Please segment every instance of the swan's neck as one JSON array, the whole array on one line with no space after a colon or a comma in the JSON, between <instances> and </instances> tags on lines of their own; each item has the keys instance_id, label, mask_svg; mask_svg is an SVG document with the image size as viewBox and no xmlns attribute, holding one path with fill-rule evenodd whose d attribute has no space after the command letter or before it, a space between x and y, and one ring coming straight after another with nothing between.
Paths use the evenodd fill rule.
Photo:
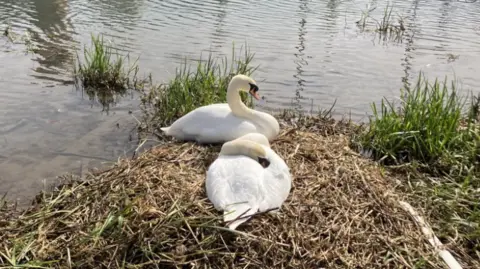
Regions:
<instances>
[{"instance_id":1,"label":"swan's neck","mask_svg":"<svg viewBox=\"0 0 480 269\"><path fill-rule=\"evenodd\" d=\"M240 95L240 85L234 82L229 85L227 92L227 101L230 108L233 114L238 117L243 118L248 120L257 126L267 137L269 139L277 135L279 131L279 126L277 121L271 115L257 111L253 109L248 108L242 101Z\"/></svg>"},{"instance_id":2,"label":"swan's neck","mask_svg":"<svg viewBox=\"0 0 480 269\"><path fill-rule=\"evenodd\" d=\"M227 91L227 102L233 114L239 117L241 117L251 119L254 111L246 106L242 101L240 95L240 87L235 83L231 83Z\"/></svg>"},{"instance_id":3,"label":"swan's neck","mask_svg":"<svg viewBox=\"0 0 480 269\"><path fill-rule=\"evenodd\" d=\"M257 143L252 141L242 140L235 140L224 143L220 152L221 155L243 155L249 157L257 162L258 157L265 157L266 153L264 149Z\"/></svg>"}]
</instances>

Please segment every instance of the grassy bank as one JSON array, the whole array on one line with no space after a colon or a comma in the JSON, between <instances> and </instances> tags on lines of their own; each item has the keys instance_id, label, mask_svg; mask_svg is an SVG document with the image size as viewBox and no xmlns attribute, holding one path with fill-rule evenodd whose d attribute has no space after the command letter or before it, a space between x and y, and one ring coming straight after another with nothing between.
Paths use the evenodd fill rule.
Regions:
<instances>
[{"instance_id":1,"label":"grassy bank","mask_svg":"<svg viewBox=\"0 0 480 269\"><path fill-rule=\"evenodd\" d=\"M162 144L134 158L119 160L114 166L81 179L67 175L63 176L64 183L48 193L39 193L31 208L15 214L7 204L0 208L0 267L15 268L316 268L446 268L412 217L401 205L400 201L409 201L433 227L434 232L465 268L480 268L479 191L478 151L479 147L478 102L466 102L459 97L453 84L436 82L429 83L421 78L413 89L404 89L399 106L384 100L380 107L372 106L374 113L369 124L363 127L329 118L327 113L319 118L285 113L276 115L281 123L281 133L271 146L286 162L293 174L293 189L279 214L263 214L252 219L235 232L226 230L220 220L220 215L207 199L204 189L205 171L218 154L220 148L164 140ZM216 59L211 55L191 70L185 62L170 82L164 85L142 85L142 130L152 132L199 106L215 102L224 102L227 83L233 74L253 72L253 55L246 50L241 58L234 55L231 62ZM369 153L372 158L366 158L357 152Z\"/></svg>"},{"instance_id":2,"label":"grassy bank","mask_svg":"<svg viewBox=\"0 0 480 269\"><path fill-rule=\"evenodd\" d=\"M374 103L372 107L373 114L367 131L358 136L358 141L365 151L371 151L374 158L388 164L400 164L415 161L423 165L425 169L434 174L465 176L469 174L476 174L480 172L479 160L480 152L479 148L480 132L478 122L478 100L474 97L468 104L466 99L459 95L454 82L449 83L446 79L443 83L435 80L432 84L420 75L415 87L402 89L399 103L391 102L385 99L381 101L380 108Z\"/></svg>"},{"instance_id":3,"label":"grassy bank","mask_svg":"<svg viewBox=\"0 0 480 269\"><path fill-rule=\"evenodd\" d=\"M383 99L380 106L372 105L373 115L367 128L363 131L354 135L353 140L362 152L371 156L376 160L385 165L392 171L401 175L401 189L409 194L409 200L419 208L423 208L442 242L456 249L456 251L474 260L480 261L480 113L479 106L480 96L471 96L470 100L459 95L454 82L436 80L432 83L420 75L417 84L412 88L404 88L398 105Z\"/></svg>"}]
</instances>

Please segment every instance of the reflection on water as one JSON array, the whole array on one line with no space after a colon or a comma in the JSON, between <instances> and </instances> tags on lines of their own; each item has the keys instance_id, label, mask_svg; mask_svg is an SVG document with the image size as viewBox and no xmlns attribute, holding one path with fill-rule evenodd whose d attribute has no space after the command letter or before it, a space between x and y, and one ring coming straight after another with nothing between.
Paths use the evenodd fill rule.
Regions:
<instances>
[{"instance_id":1,"label":"reflection on water","mask_svg":"<svg viewBox=\"0 0 480 269\"><path fill-rule=\"evenodd\" d=\"M295 100L296 100L295 109L301 111L301 100L303 99L301 93L303 90L305 85L305 81L302 77L303 72L303 66L308 65L304 52L305 48L305 36L307 32L306 30L307 16L309 12L308 5L308 0L301 0L299 8L299 18L300 16L298 37L299 41L297 46L294 47L299 51L294 54L296 58L294 62L297 66L296 67L296 74L294 74L294 77L297 81Z\"/></svg>"},{"instance_id":2,"label":"reflection on water","mask_svg":"<svg viewBox=\"0 0 480 269\"><path fill-rule=\"evenodd\" d=\"M35 26L35 30L30 30L33 42L36 44L35 56L34 60L39 64L36 68L33 76L37 78L48 78L53 79L53 76L61 74L67 77L73 63L74 48L72 45L74 42L72 35L74 34L71 20L69 16L69 8L67 0L33 0L33 10L30 11L30 23Z\"/></svg>"},{"instance_id":3,"label":"reflection on water","mask_svg":"<svg viewBox=\"0 0 480 269\"><path fill-rule=\"evenodd\" d=\"M411 13L409 20L410 22L406 28L407 33L404 35L405 39L405 52L403 60L401 65L403 66L404 70L404 75L402 78L402 83L408 87L412 86L409 79L411 75L411 71L410 71L412 64L413 53L415 49L414 44L414 39L417 29L415 26L417 19L417 11L419 3L419 0L414 0L412 4L412 8L410 9Z\"/></svg>"},{"instance_id":4,"label":"reflection on water","mask_svg":"<svg viewBox=\"0 0 480 269\"><path fill-rule=\"evenodd\" d=\"M29 55L10 49L19 46L10 44L4 36L0 37L0 168L1 192L9 190L12 197L29 196L41 187L41 179L54 176L65 171L79 171L105 160L114 160L119 156L132 150L123 127L117 129L116 124L131 120L128 109L136 110L135 103L127 98L111 109L110 115L101 114L99 106L90 107L90 102L74 90L69 75L77 51L81 52L84 45L89 45L91 33L103 33L123 53L130 53L133 58L140 56L141 73L151 73L156 81L167 80L184 57L194 60L204 51L210 50L220 55L230 55L232 46L247 42L252 52L256 54L254 64L261 64L254 78L261 83L262 95L266 97L263 108L326 109L337 99L336 113L350 113L354 119L364 120L371 102L378 101L384 96L391 98L397 96L402 85L413 83L419 71L423 71L430 77L457 76L465 90L478 90L480 83L476 68L480 59L479 2L419 0L393 1L394 13L402 16L406 30L400 42L380 38L375 33L358 29L356 23L367 3L376 8L370 15L381 20L386 1L348 1L274 0L270 1L210 0L203 1L183 0L28 0L22 1L0 0L0 28L10 21L13 31L20 33L28 30L38 51ZM450 54L460 56L451 61Z\"/></svg>"},{"instance_id":5,"label":"reflection on water","mask_svg":"<svg viewBox=\"0 0 480 269\"><path fill-rule=\"evenodd\" d=\"M227 15L227 7L228 1L226 0L219 0L219 7L216 11L216 18L213 23L213 30L211 35L212 37L212 42L211 51L215 52L219 51L217 49L222 47L226 45L226 42L228 38L228 34L229 33L224 30L224 21Z\"/></svg>"}]
</instances>

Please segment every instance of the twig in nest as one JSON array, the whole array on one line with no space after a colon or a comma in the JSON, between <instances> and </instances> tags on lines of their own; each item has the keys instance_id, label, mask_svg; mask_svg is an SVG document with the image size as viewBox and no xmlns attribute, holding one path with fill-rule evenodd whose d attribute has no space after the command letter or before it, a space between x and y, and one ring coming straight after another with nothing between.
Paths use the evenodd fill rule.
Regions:
<instances>
[{"instance_id":1,"label":"twig in nest","mask_svg":"<svg viewBox=\"0 0 480 269\"><path fill-rule=\"evenodd\" d=\"M300 146L298 143L294 151L294 152L289 155L288 158L291 158L296 155Z\"/></svg>"},{"instance_id":2,"label":"twig in nest","mask_svg":"<svg viewBox=\"0 0 480 269\"><path fill-rule=\"evenodd\" d=\"M233 222L238 220L248 218L259 215L262 215L272 211L277 210L280 208L278 207L274 207L276 208L272 208L265 211L253 213L254 214L243 216L251 209L248 209L236 218L226 223L228 225Z\"/></svg>"},{"instance_id":3,"label":"twig in nest","mask_svg":"<svg viewBox=\"0 0 480 269\"><path fill-rule=\"evenodd\" d=\"M462 269L461 265L457 261L448 250L444 249L444 247L440 240L436 237L431 228L424 220L414 209L409 203L402 201L399 202L403 209L409 213L417 224L420 226L423 233L427 238L429 242L435 249L439 254L442 259L446 262L449 268L454 269Z\"/></svg>"}]
</instances>

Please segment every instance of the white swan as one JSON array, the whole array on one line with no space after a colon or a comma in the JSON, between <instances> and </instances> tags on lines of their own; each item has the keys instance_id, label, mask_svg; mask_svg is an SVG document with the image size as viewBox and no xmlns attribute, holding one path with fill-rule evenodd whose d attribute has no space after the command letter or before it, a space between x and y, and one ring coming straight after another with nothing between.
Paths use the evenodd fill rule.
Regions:
<instances>
[{"instance_id":1,"label":"white swan","mask_svg":"<svg viewBox=\"0 0 480 269\"><path fill-rule=\"evenodd\" d=\"M291 188L291 177L289 169L284 160L271 149L268 139L264 135L256 133L251 133L229 142L223 144L218 158L207 168L206 187L207 196L217 210L225 212L223 217L229 228L234 230L241 224L251 218L246 216L280 207L288 196Z\"/></svg>"},{"instance_id":2,"label":"white swan","mask_svg":"<svg viewBox=\"0 0 480 269\"><path fill-rule=\"evenodd\" d=\"M249 133L260 133L264 135L271 141L279 134L279 123L273 116L267 113L248 108L242 101L238 91L245 91L250 93L255 99L259 100L258 87L253 79L245 75L240 74L233 77L230 82L227 91L227 104L213 104L196 108L177 120L170 127L162 127L161 130L167 135L183 141L195 141L200 144L207 143L222 143L232 140Z\"/></svg>"}]
</instances>

